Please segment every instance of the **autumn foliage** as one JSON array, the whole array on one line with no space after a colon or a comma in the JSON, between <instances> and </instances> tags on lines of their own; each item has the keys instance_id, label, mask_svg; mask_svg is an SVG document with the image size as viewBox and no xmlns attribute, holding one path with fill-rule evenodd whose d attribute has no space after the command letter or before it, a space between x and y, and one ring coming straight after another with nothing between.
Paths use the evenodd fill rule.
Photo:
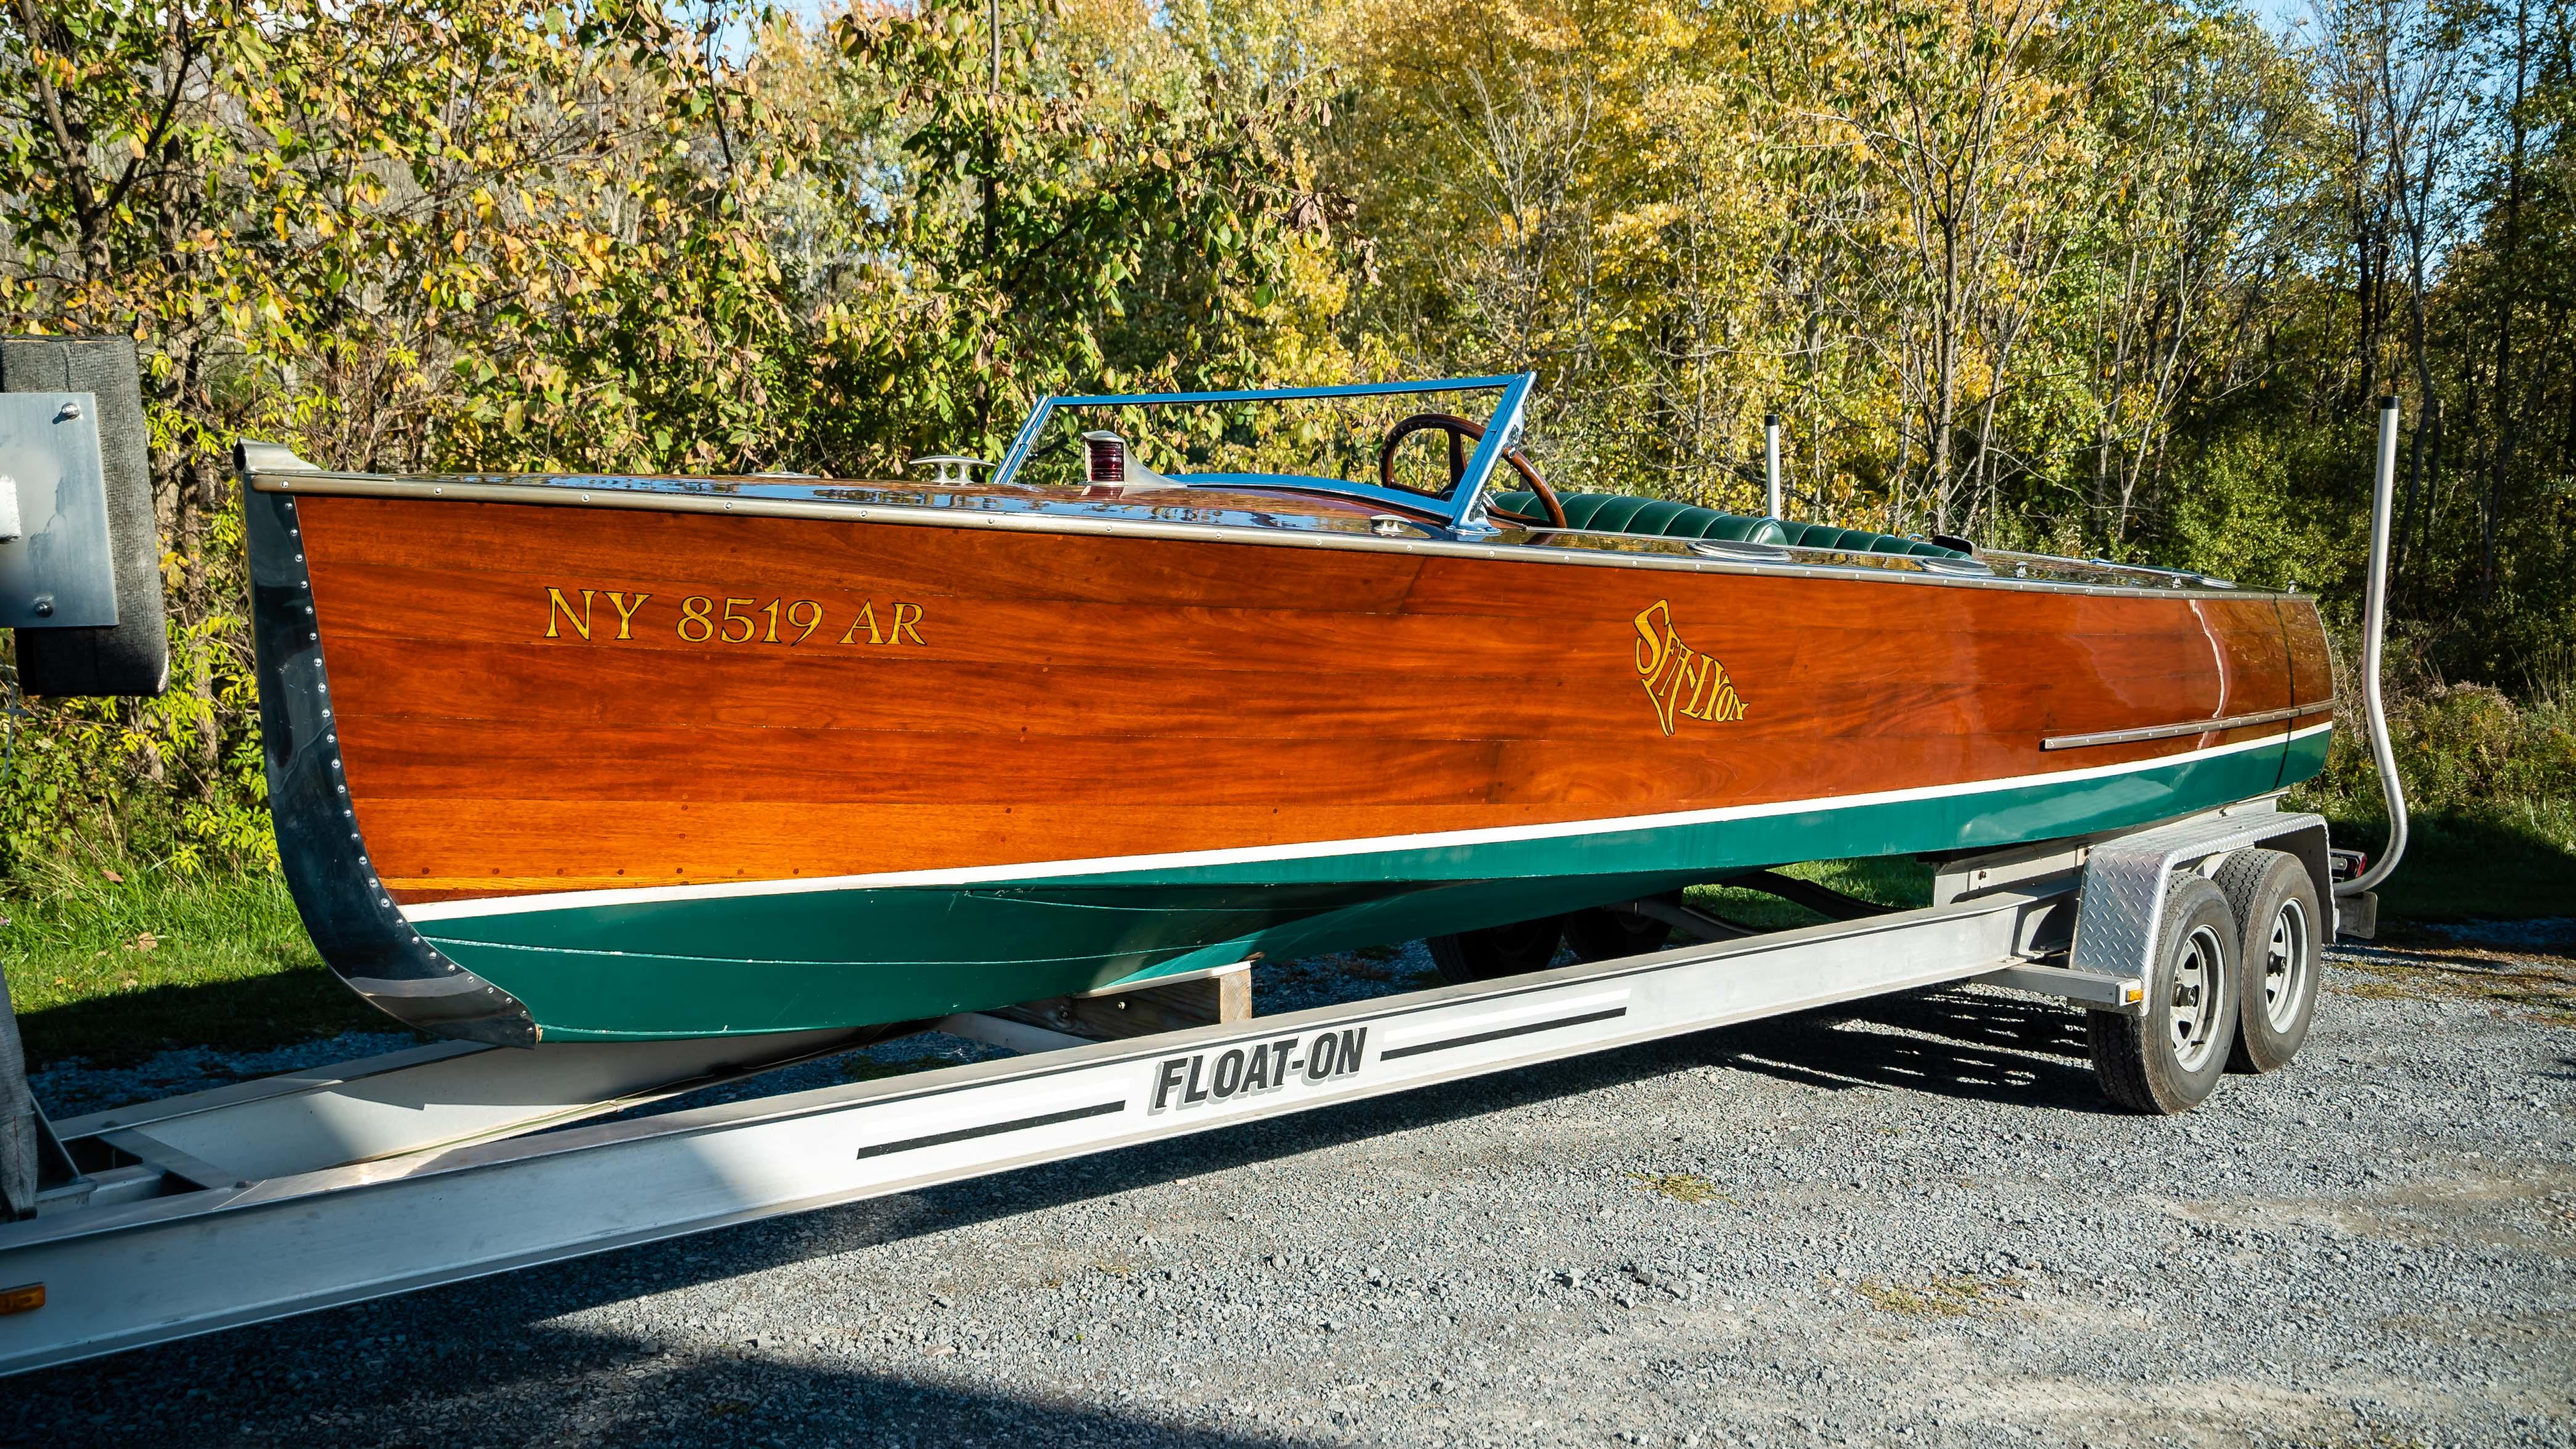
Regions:
<instances>
[{"instance_id":1,"label":"autumn foliage","mask_svg":"<svg viewBox=\"0 0 2576 1449\"><path fill-rule=\"evenodd\" d=\"M2576 94L2565 0L2329 0L2293 34L2237 9L2167 0L1712 0L1024 0L871 4L818 21L742 4L0 0L0 331L129 333L144 348L177 670L163 701L33 703L0 788L0 866L98 850L193 868L265 855L230 441L265 436L338 468L892 472L921 452L995 453L1041 393L1533 369L1542 375L1531 450L1562 484L1757 507L1762 415L1787 418L1791 511L1843 523L2204 566L2351 598L2372 398L2399 391L2409 412L2401 622L2416 672L2548 693L2548 644L2576 628L2576 389L2566 113Z\"/></svg>"}]
</instances>

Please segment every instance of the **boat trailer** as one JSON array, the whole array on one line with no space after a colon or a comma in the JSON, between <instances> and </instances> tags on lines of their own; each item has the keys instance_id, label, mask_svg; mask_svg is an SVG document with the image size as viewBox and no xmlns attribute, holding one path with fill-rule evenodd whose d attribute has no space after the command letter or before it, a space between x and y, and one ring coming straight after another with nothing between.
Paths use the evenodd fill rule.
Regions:
<instances>
[{"instance_id":1,"label":"boat trailer","mask_svg":"<svg viewBox=\"0 0 2576 1449\"><path fill-rule=\"evenodd\" d=\"M1272 1016L1248 1013L1248 963L1180 982L926 1024L1013 1051L1008 1058L605 1122L583 1120L866 1044L865 1034L832 1031L773 1037L505 1048L451 1042L112 1110L54 1124L31 1219L0 1225L0 1374L25 1370L547 1262L1893 993L1974 981L2069 1001L2094 1013L2097 1066L2105 1035L2143 1041L2171 1026L2177 924L2159 911L2176 882L2247 851L2279 850L2327 886L2326 822L2260 805L2127 834L1968 857L1940 867L1932 906ZM1194 993L1218 1020L1110 1037L1125 1016L1159 1027ZM1723 928L1685 908L1673 913L1712 937ZM2147 1034L2105 1031L2132 1020Z\"/></svg>"},{"instance_id":2,"label":"boat trailer","mask_svg":"<svg viewBox=\"0 0 2576 1449\"><path fill-rule=\"evenodd\" d=\"M861 1047L881 1031L514 1048L448 1042L50 1123L30 1099L13 1018L0 989L0 1375L579 1256L1878 996L1975 982L2069 1002L2087 1011L2095 1064L2107 1093L2124 1107L2186 1111L2217 1084L2206 1051L2236 1048L2240 972L2268 969L2244 959L2228 902L2256 877L2317 907L2305 933L2269 964L2288 973L2285 1062L2306 1030L2323 940L2337 926L2362 935L2394 852L2356 880L2331 850L2323 818L2257 800L2216 813L2096 836L1937 861L1932 904L1753 936L1669 899L1631 904L1695 939L1644 954L1269 1016L1255 1014L1248 963L1001 1011L952 1016L916 1027L974 1038L1011 1056L906 1075L637 1115L631 1109ZM89 692L149 692L158 593L44 602L101 633L64 641L58 672L90 671L104 687ZM2395 411L2384 410L2368 651L2374 663ZM104 560L111 519L130 515L112 478L101 506L57 510L97 538L88 560ZM2207 1072L2179 1093L2154 1070L2194 1031ZM77 421L95 389L46 395L26 427ZM1816 903L1817 889L1773 878L1777 890ZM99 480L45 480L65 498Z\"/></svg>"}]
</instances>

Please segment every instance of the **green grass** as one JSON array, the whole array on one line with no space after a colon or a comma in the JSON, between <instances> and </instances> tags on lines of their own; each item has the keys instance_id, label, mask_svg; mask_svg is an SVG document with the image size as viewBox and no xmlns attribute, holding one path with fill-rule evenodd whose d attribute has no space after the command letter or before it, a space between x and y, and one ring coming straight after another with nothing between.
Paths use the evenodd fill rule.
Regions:
<instances>
[{"instance_id":1,"label":"green grass","mask_svg":"<svg viewBox=\"0 0 2576 1449\"><path fill-rule=\"evenodd\" d=\"M2506 918L2576 916L2576 807L2556 804L2470 811L2447 810L2410 815L2410 843L2396 871L2379 890L2383 917L2419 921L2453 921L2473 917ZM2335 842L2378 856L2387 836L2384 814L2356 820L2337 819L2329 812Z\"/></svg>"},{"instance_id":2,"label":"green grass","mask_svg":"<svg viewBox=\"0 0 2576 1449\"><path fill-rule=\"evenodd\" d=\"M1908 909L1930 904L1933 869L1906 856L1812 862L1784 867L1780 873L1879 904ZM1687 902L1722 918L1759 930L1780 930L1815 924L1828 919L1804 907L1754 890L1728 886L1702 886L1686 891Z\"/></svg>"},{"instance_id":3,"label":"green grass","mask_svg":"<svg viewBox=\"0 0 2576 1449\"><path fill-rule=\"evenodd\" d=\"M2383 917L2414 920L2576 915L2576 701L2562 685L2521 703L2485 686L2427 683L2393 693L2389 701L2389 735L2411 808L2411 844L2400 866L2380 892ZM2387 835L2380 780L2359 735L2338 731L2324 773L2294 790L2285 802L2290 808L2316 810L2330 818L2337 842L2377 854Z\"/></svg>"},{"instance_id":4,"label":"green grass","mask_svg":"<svg viewBox=\"0 0 2576 1449\"><path fill-rule=\"evenodd\" d=\"M31 1068L74 1055L102 1064L130 1063L170 1046L205 1045L230 1050L260 1049L356 1029L401 1029L354 995L321 964L281 880L273 875L181 879L145 866L52 872L40 879L12 882L0 899L0 956Z\"/></svg>"}]
</instances>

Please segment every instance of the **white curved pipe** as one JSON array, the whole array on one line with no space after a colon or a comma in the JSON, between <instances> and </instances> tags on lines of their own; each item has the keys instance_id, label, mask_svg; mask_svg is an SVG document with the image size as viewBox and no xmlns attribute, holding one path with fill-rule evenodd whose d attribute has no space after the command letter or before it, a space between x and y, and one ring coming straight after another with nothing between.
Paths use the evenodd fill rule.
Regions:
<instances>
[{"instance_id":1,"label":"white curved pipe","mask_svg":"<svg viewBox=\"0 0 2576 1449\"><path fill-rule=\"evenodd\" d=\"M2338 897L2372 890L2392 873L2406 847L2408 832L2407 810L2386 725L2381 683L2391 526L2393 517L2399 413L2396 397L2381 398L2377 468L2374 484L2362 645L2362 692L2368 738L2388 808L2391 830L2386 848L2363 874L2334 888Z\"/></svg>"}]
</instances>

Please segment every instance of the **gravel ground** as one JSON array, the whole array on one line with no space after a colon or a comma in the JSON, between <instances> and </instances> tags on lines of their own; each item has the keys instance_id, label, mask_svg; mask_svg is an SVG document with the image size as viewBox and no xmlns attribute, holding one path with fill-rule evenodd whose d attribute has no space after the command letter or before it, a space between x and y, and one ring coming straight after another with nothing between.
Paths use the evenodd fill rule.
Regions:
<instances>
[{"instance_id":1,"label":"gravel ground","mask_svg":"<svg viewBox=\"0 0 2576 1449\"><path fill-rule=\"evenodd\" d=\"M67 1058L28 1073L31 1090L55 1123L133 1102L204 1091L241 1081L399 1051L418 1044L421 1039L406 1031L379 1033L353 1032L265 1051L226 1052L198 1046L164 1051L138 1065L124 1068L97 1067L80 1057Z\"/></svg>"},{"instance_id":2,"label":"gravel ground","mask_svg":"<svg viewBox=\"0 0 2576 1449\"><path fill-rule=\"evenodd\" d=\"M2576 922L2337 953L2312 1042L2287 1073L2232 1081L2199 1113L2167 1121L2112 1114L2093 1090L2075 1014L1971 987L1762 1023L472 1283L17 1379L0 1386L0 1441L352 1444L1637 1444L2576 1444ZM1420 950L1393 957L1263 966L1264 1009L1411 987ZM971 1045L917 1039L876 1048L870 1070Z\"/></svg>"}]
</instances>

